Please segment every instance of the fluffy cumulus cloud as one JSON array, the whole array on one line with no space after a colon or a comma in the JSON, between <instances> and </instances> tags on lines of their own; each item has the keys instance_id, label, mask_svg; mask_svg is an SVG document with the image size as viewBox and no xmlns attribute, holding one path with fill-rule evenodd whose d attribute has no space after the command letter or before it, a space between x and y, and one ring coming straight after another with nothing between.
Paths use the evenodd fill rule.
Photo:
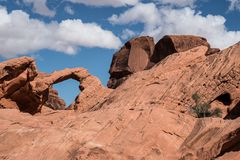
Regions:
<instances>
[{"instance_id":1,"label":"fluffy cumulus cloud","mask_svg":"<svg viewBox=\"0 0 240 160\"><path fill-rule=\"evenodd\" d=\"M49 9L47 5L47 0L23 0L24 3L27 4L33 5L33 12L34 12L41 15L45 16L54 17L56 13L55 12L55 11Z\"/></svg>"},{"instance_id":2,"label":"fluffy cumulus cloud","mask_svg":"<svg viewBox=\"0 0 240 160\"><path fill-rule=\"evenodd\" d=\"M226 1L230 2L229 10L239 10L240 12L240 0L228 0Z\"/></svg>"},{"instance_id":3,"label":"fluffy cumulus cloud","mask_svg":"<svg viewBox=\"0 0 240 160\"><path fill-rule=\"evenodd\" d=\"M179 9L174 9L167 7L162 7L158 8L155 4L151 3L147 4L141 4L141 3L118 15L114 15L108 19L113 24L120 24L139 23L143 23L144 29L141 35L147 35L154 36L155 40L159 40L163 36L167 34L192 34L201 36L206 37L213 47L225 48L239 41L240 39L240 31L228 31L225 25L225 18L221 16L217 16L211 15L203 16L200 12L196 12L192 9L187 7Z\"/></svg>"},{"instance_id":4,"label":"fluffy cumulus cloud","mask_svg":"<svg viewBox=\"0 0 240 160\"><path fill-rule=\"evenodd\" d=\"M43 49L48 49L66 53L69 54L75 54L79 46L80 47L98 47L102 48L113 49L117 48L121 46L121 42L119 38L114 35L111 31L105 30L98 25L94 23L83 23L80 19L72 20L65 20L60 23L54 22L47 24L41 21L34 19L30 19L28 14L20 10L15 10L10 13L9 14L5 8L0 8L0 48L0 56L9 58L21 54L25 54L31 52L37 51Z\"/></svg>"},{"instance_id":5,"label":"fluffy cumulus cloud","mask_svg":"<svg viewBox=\"0 0 240 160\"><path fill-rule=\"evenodd\" d=\"M139 0L66 0L74 3L79 3L92 6L110 6L117 7L129 5L133 5L137 4Z\"/></svg>"},{"instance_id":6,"label":"fluffy cumulus cloud","mask_svg":"<svg viewBox=\"0 0 240 160\"><path fill-rule=\"evenodd\" d=\"M160 3L161 4L166 5L170 5L180 7L188 6L193 7L195 2L197 1L195 0L154 0Z\"/></svg>"},{"instance_id":7,"label":"fluffy cumulus cloud","mask_svg":"<svg viewBox=\"0 0 240 160\"><path fill-rule=\"evenodd\" d=\"M121 38L124 40L134 37L136 34L135 32L129 29L124 29L122 32Z\"/></svg>"},{"instance_id":8,"label":"fluffy cumulus cloud","mask_svg":"<svg viewBox=\"0 0 240 160\"><path fill-rule=\"evenodd\" d=\"M119 24L138 23L144 23L145 25L145 30L152 30L158 26L158 22L160 22L159 11L154 3L142 4L144 3L139 3L139 4L119 15L113 15L109 18L107 19L113 24Z\"/></svg>"}]
</instances>

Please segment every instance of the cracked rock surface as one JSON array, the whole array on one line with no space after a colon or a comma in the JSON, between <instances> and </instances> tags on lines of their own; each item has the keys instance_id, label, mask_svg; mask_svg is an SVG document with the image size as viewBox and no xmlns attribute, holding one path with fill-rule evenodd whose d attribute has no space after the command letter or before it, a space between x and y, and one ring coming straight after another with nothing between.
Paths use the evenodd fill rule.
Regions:
<instances>
[{"instance_id":1,"label":"cracked rock surface","mask_svg":"<svg viewBox=\"0 0 240 160\"><path fill-rule=\"evenodd\" d=\"M69 160L81 159L92 160L127 160L131 159L142 160L210 160L214 159L225 160L238 160L240 156L240 56L240 44L236 44L224 50L211 49L205 39L201 39L200 42L193 42L195 38L186 40L187 36L182 36L185 42L182 47L192 46L183 50L179 49L181 40L173 38L177 52L169 54L149 69L133 73L120 85L115 89L109 89L103 86L99 80L82 68L67 69L40 76L32 59L25 57L0 63L1 72L0 77L0 108L5 108L0 110L0 159L14 160L19 159L30 160L34 159L39 160L45 159L52 160L58 159ZM74 110L58 110L46 109L46 103L49 99L49 95L52 85L71 78L79 82L81 92L69 108ZM208 103L212 109L219 108L222 112L222 117L214 117L196 118L192 111L192 107L196 105L192 97L196 93L200 96L199 103ZM22 97L32 95L30 103L21 103ZM30 114L31 109L35 111L34 114ZM19 89L26 92L18 92ZM24 113L19 111L29 112Z\"/></svg>"}]
</instances>

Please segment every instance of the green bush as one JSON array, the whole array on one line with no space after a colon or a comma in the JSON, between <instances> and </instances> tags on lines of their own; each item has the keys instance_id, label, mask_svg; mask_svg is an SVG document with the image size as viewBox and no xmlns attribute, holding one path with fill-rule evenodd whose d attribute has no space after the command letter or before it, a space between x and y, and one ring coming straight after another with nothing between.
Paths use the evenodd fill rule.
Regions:
<instances>
[{"instance_id":1,"label":"green bush","mask_svg":"<svg viewBox=\"0 0 240 160\"><path fill-rule=\"evenodd\" d=\"M216 108L212 113L212 116L221 117L222 117L222 112L220 108Z\"/></svg>"},{"instance_id":2,"label":"green bush","mask_svg":"<svg viewBox=\"0 0 240 160\"><path fill-rule=\"evenodd\" d=\"M210 117L220 117L222 116L222 112L220 108L217 108L213 110L210 110L211 106L210 103L201 103L200 100L200 96L196 93L192 95L192 98L195 102L195 104L192 108L193 113L195 114L197 118Z\"/></svg>"}]
</instances>

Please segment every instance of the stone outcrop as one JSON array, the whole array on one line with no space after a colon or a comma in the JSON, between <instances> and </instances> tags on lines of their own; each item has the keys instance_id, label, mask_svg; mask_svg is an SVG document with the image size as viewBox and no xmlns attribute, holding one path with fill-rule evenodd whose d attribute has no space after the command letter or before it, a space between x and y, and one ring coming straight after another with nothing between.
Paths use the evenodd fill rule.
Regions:
<instances>
[{"instance_id":1,"label":"stone outcrop","mask_svg":"<svg viewBox=\"0 0 240 160\"><path fill-rule=\"evenodd\" d=\"M29 84L35 93L45 93L54 84L70 78L80 81L81 94L77 97L77 101L72 104L72 108L78 109L82 112L74 112L67 110L45 110L41 113L33 116L25 113L20 113L15 109L0 109L0 159L37 159L83 159L90 160L115 159L127 160L131 159L148 160L210 160L215 159L226 160L231 159L238 160L240 156L240 148L239 144L240 129L240 42L222 51L215 49L210 50L209 46L204 44L195 46L186 50L180 50L167 56L150 69L136 72L127 78L122 85L113 90L104 88L96 77L92 76L84 69L80 68L57 71L45 77L39 78L35 77ZM196 105L192 97L196 92L199 96L201 103L210 104L211 109L220 108L222 112L222 117L215 118L211 117L196 118L191 109Z\"/></svg>"},{"instance_id":2,"label":"stone outcrop","mask_svg":"<svg viewBox=\"0 0 240 160\"><path fill-rule=\"evenodd\" d=\"M37 71L34 60L30 58L26 57L22 57L6 61L0 64L1 73L0 74L0 102L1 108L13 108L21 110L19 111L27 112L33 114L40 112L43 105L49 107L53 109L66 109L65 102L59 98L57 93L52 87L52 85L63 81L71 78L78 81L80 85L81 94L77 98L75 102L71 105L75 107L73 109L78 109L83 112L87 110L97 104L100 99L103 98L112 91L102 86L100 81L95 77L90 75L86 70L81 68L71 69L66 69L61 71L57 71L51 74L47 74L43 73Z\"/></svg>"},{"instance_id":3,"label":"stone outcrop","mask_svg":"<svg viewBox=\"0 0 240 160\"><path fill-rule=\"evenodd\" d=\"M165 110L157 107L151 108L146 106L141 109L135 110L130 110L127 108L113 108L106 110L99 110L95 112L90 112L78 114L80 112L62 111L57 111L39 114L35 116L31 116L27 114L20 113L15 110L0 110L0 129L1 133L0 140L0 158L10 159L8 160L20 159L29 160L34 159L38 160L43 159L53 160L58 159L69 160L73 159L96 160L106 160L110 159L115 160L144 159L174 160L177 150L193 128L195 122L194 118L177 112Z\"/></svg>"},{"instance_id":4,"label":"stone outcrop","mask_svg":"<svg viewBox=\"0 0 240 160\"><path fill-rule=\"evenodd\" d=\"M230 111L235 108L239 108L240 96L239 86L240 76L240 63L239 56L240 44L235 45L218 53L207 56L204 54L208 51L208 47L204 46L196 47L185 52L177 53L170 55L150 70L136 73L130 77L127 81L118 88L110 95L106 101L106 103L98 107L110 108L117 103L118 107L125 106L132 108L135 108L132 106L146 106L144 105L160 106L163 108L174 110L179 110L180 112L189 113L191 112L191 106L196 105L192 98L192 94L196 93L201 97L201 101L207 103L209 102L214 107L222 108L223 118L229 114L233 115L235 113L239 115L229 116L235 118L240 115L235 110L233 114ZM111 103L107 103L109 100Z\"/></svg>"},{"instance_id":5,"label":"stone outcrop","mask_svg":"<svg viewBox=\"0 0 240 160\"><path fill-rule=\"evenodd\" d=\"M159 62L166 57L174 53L177 53L186 51L199 46L205 46L209 48L210 48L210 46L206 39L202 37L195 36L189 35L166 35L161 39L159 40L154 49L154 52L152 56L151 57L151 61L155 63L157 63Z\"/></svg>"},{"instance_id":6,"label":"stone outcrop","mask_svg":"<svg viewBox=\"0 0 240 160\"><path fill-rule=\"evenodd\" d=\"M195 124L193 129L189 135L186 139L182 144L180 148L181 154L181 158L186 160L190 159L197 159L206 160L217 159L227 153L232 152L236 152L240 150L240 127L239 125L240 119L238 119L234 121L229 121L218 119L200 119Z\"/></svg>"},{"instance_id":7,"label":"stone outcrop","mask_svg":"<svg viewBox=\"0 0 240 160\"><path fill-rule=\"evenodd\" d=\"M214 54L221 51L217 48L211 48L210 45L205 38L197 36L187 35L167 35L158 41L158 43L154 46L153 38L149 37L141 37L133 39L129 41L115 54L114 54L112 62L109 73L110 73L110 78L108 84L108 88L116 88L124 82L130 75L134 73L152 68L156 64L171 54L183 52L199 46L206 46L209 50L204 54L209 55Z\"/></svg>"},{"instance_id":8,"label":"stone outcrop","mask_svg":"<svg viewBox=\"0 0 240 160\"><path fill-rule=\"evenodd\" d=\"M131 40L127 42L126 43L118 52L114 54L109 72L111 76L110 75L110 79L108 83L108 87L111 88L115 88L117 87L125 81L129 75L135 73L139 71L142 71L150 67L151 65L150 59L153 53L154 47L154 41L152 37L144 36L143 37L139 37Z\"/></svg>"},{"instance_id":9,"label":"stone outcrop","mask_svg":"<svg viewBox=\"0 0 240 160\"><path fill-rule=\"evenodd\" d=\"M10 108L18 108L22 111L31 112L32 110L32 106L36 105L36 104L40 103L40 97L36 97L39 96L35 94L30 91L30 89L29 82L33 80L37 75L38 74L34 60L31 58L26 57L22 57L22 58L13 59L0 63L0 100L3 103L10 103L12 104ZM9 108L9 106L5 106L5 108ZM13 107L13 106L17 104L17 106ZM11 102L15 102L15 104L13 103Z\"/></svg>"},{"instance_id":10,"label":"stone outcrop","mask_svg":"<svg viewBox=\"0 0 240 160\"><path fill-rule=\"evenodd\" d=\"M111 91L111 90L106 88L103 86L98 78L93 76L88 73L88 71L82 68L73 68L71 69L66 69L59 71L54 72L51 74L45 77L38 77L33 81L30 83L34 91L34 92L41 93L49 93L49 87L50 89L53 84L59 83L65 80L69 79L73 79L79 82L80 84L79 88L81 92L77 97L75 101L70 107L71 109L78 110L82 112L86 111L95 105L102 99L108 95ZM47 94L45 95L46 99L49 95Z\"/></svg>"}]
</instances>

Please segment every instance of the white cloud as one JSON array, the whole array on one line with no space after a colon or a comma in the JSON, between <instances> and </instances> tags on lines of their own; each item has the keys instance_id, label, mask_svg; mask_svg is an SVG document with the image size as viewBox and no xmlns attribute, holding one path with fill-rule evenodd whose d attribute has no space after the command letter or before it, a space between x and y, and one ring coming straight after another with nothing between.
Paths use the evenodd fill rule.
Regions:
<instances>
[{"instance_id":1,"label":"white cloud","mask_svg":"<svg viewBox=\"0 0 240 160\"><path fill-rule=\"evenodd\" d=\"M195 0L153 0L159 2L161 4L165 5L169 5L181 7L188 6L193 7L195 2L197 1Z\"/></svg>"},{"instance_id":2,"label":"white cloud","mask_svg":"<svg viewBox=\"0 0 240 160\"><path fill-rule=\"evenodd\" d=\"M33 12L34 12L41 15L45 16L54 17L56 13L55 11L49 9L47 5L47 0L23 0L24 3L33 5Z\"/></svg>"},{"instance_id":3,"label":"white cloud","mask_svg":"<svg viewBox=\"0 0 240 160\"><path fill-rule=\"evenodd\" d=\"M153 30L157 25L158 27L158 22L160 22L161 21L159 17L159 12L155 4L154 3L142 4L144 3L139 3L139 4L119 15L113 15L109 18L107 19L113 24L119 24L138 23L144 23L145 25L145 30Z\"/></svg>"},{"instance_id":4,"label":"white cloud","mask_svg":"<svg viewBox=\"0 0 240 160\"><path fill-rule=\"evenodd\" d=\"M239 10L240 12L240 0L228 0L226 1L230 2L229 10L233 10L231 11L235 10Z\"/></svg>"},{"instance_id":5,"label":"white cloud","mask_svg":"<svg viewBox=\"0 0 240 160\"><path fill-rule=\"evenodd\" d=\"M144 23L144 30L141 34L146 35L154 36L155 40L159 40L163 36L167 34L190 34L202 36L207 38L210 43L213 47L225 48L239 41L240 39L240 31L228 31L225 25L225 18L221 16L217 16L211 15L203 16L200 12L196 12L192 9L188 8L188 7L180 9L174 9L167 7L156 8L158 7L151 3L149 4L139 4L131 8L123 13L119 15L114 15L108 19L109 21L114 24Z\"/></svg>"},{"instance_id":6,"label":"white cloud","mask_svg":"<svg viewBox=\"0 0 240 160\"><path fill-rule=\"evenodd\" d=\"M124 29L122 32L121 38L124 40L126 40L131 38L135 36L137 34L135 32L129 29Z\"/></svg>"},{"instance_id":7,"label":"white cloud","mask_svg":"<svg viewBox=\"0 0 240 160\"><path fill-rule=\"evenodd\" d=\"M73 9L69 6L68 5L64 7L65 12L71 15L74 15L75 13Z\"/></svg>"},{"instance_id":8,"label":"white cloud","mask_svg":"<svg viewBox=\"0 0 240 160\"><path fill-rule=\"evenodd\" d=\"M92 6L108 6L119 7L129 5L134 5L138 3L140 1L138 0L66 0L74 3L79 3Z\"/></svg>"},{"instance_id":9,"label":"white cloud","mask_svg":"<svg viewBox=\"0 0 240 160\"><path fill-rule=\"evenodd\" d=\"M0 48L0 56L7 57L7 58L36 51L43 49L48 49L66 53L69 54L75 54L79 47L97 47L111 49L115 49L120 47L121 43L120 39L117 37L110 31L102 29L100 26L94 23L83 23L80 19L72 20L65 20L60 23L54 22L47 24L41 21L34 19L30 19L28 14L20 10L15 10L10 13L9 14L5 8L0 8Z\"/></svg>"}]
</instances>

